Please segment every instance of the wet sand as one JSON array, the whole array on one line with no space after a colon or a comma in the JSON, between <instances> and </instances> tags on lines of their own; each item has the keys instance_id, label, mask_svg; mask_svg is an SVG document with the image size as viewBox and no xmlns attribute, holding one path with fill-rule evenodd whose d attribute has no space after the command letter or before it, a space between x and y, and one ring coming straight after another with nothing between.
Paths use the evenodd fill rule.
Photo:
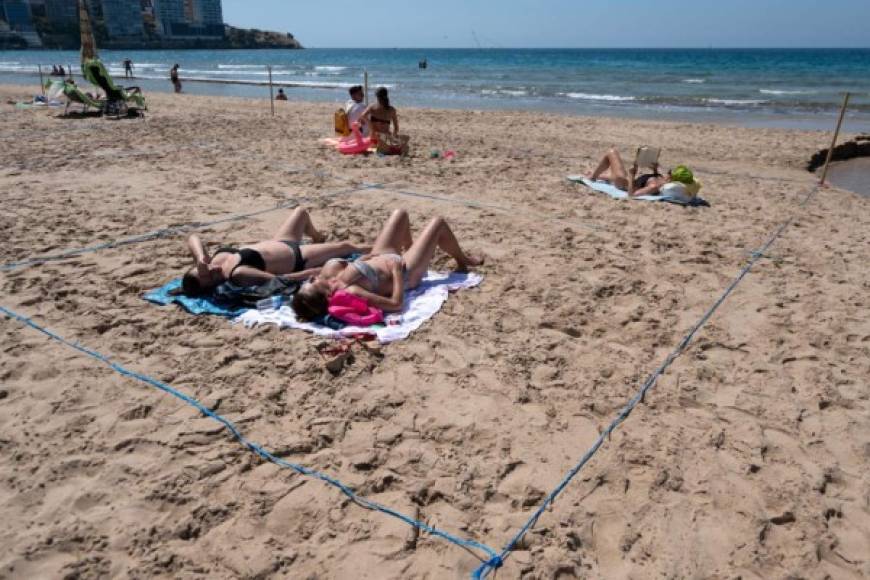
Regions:
<instances>
[{"instance_id":1,"label":"wet sand","mask_svg":"<svg viewBox=\"0 0 870 580\"><path fill-rule=\"evenodd\" d=\"M6 263L178 225L211 220L305 198L316 224L333 239L371 240L392 208L406 207L415 227L443 214L468 250L487 254L483 286L451 296L441 312L408 339L379 349L355 345L335 376L311 335L268 327L253 329L146 303L141 294L180 274L191 263L180 234L0 273L1 304L136 371L172 384L237 423L244 434L285 459L333 474L363 495L449 531L501 549L648 377L717 299L758 247L787 219L795 220L636 409L509 557L498 578L866 578L870 573L870 403L867 378L870 374L870 212L866 198L837 188L821 190L802 208L816 178L802 169L808 157L831 141L828 133L520 113L401 109L402 128L414 138L410 158L344 157L317 144L332 131L332 105L279 103L276 119L263 101L150 94L151 111L145 120L57 119L54 112L0 108L1 252ZM479 562L471 553L351 503L333 488L264 462L186 404L122 375L13 321L0 318L0 578L466 578ZM566 182L565 175L590 169L608 146L630 151L642 144L660 145L664 166L687 163L703 181L707 208L615 201ZM237 245L269 237L287 213L283 210L200 229L206 242ZM457 151L454 162L429 157L431 149ZM20 87L0 87L0 101L21 96ZM384 184L380 189L347 191L364 183Z\"/></svg>"}]
</instances>

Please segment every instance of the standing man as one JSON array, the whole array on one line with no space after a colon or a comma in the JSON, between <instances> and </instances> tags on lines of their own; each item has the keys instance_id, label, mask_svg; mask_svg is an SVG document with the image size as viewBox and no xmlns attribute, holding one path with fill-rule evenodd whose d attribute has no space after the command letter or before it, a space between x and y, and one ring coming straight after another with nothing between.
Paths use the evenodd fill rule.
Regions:
<instances>
[{"instance_id":1,"label":"standing man","mask_svg":"<svg viewBox=\"0 0 870 580\"><path fill-rule=\"evenodd\" d=\"M123 62L124 67L125 71L125 78L133 78L133 64L131 58L126 58Z\"/></svg>"},{"instance_id":2,"label":"standing man","mask_svg":"<svg viewBox=\"0 0 870 580\"><path fill-rule=\"evenodd\" d=\"M369 136L369 128L367 120L360 120L366 109L364 102L363 86L357 85L349 88L349 94L351 98L345 105L345 110L348 120L348 125L352 127L354 122L360 122L360 127L361 133L365 136Z\"/></svg>"},{"instance_id":3,"label":"standing man","mask_svg":"<svg viewBox=\"0 0 870 580\"><path fill-rule=\"evenodd\" d=\"M179 65L175 64L172 68L170 72L170 79L174 87L175 93L182 93L182 85L178 75Z\"/></svg>"}]
</instances>

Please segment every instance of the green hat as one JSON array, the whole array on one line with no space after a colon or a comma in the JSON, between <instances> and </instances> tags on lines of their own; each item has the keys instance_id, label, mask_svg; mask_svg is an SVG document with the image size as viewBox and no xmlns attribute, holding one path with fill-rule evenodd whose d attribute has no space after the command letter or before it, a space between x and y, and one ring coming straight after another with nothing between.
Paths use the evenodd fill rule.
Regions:
<instances>
[{"instance_id":1,"label":"green hat","mask_svg":"<svg viewBox=\"0 0 870 580\"><path fill-rule=\"evenodd\" d=\"M694 183L694 177L692 172L689 168L684 165L679 165L671 170L670 174L673 181L679 182L688 185Z\"/></svg>"}]
</instances>

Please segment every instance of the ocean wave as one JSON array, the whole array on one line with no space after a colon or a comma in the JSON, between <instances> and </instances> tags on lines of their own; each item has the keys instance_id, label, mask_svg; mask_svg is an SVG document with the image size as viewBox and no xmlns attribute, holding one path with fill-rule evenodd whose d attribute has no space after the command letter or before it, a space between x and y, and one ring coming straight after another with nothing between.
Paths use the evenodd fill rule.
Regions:
<instances>
[{"instance_id":1,"label":"ocean wave","mask_svg":"<svg viewBox=\"0 0 870 580\"><path fill-rule=\"evenodd\" d=\"M706 79L691 78L687 78L689 79L685 79L681 82L691 84L702 84L706 83Z\"/></svg>"},{"instance_id":2,"label":"ocean wave","mask_svg":"<svg viewBox=\"0 0 870 580\"><path fill-rule=\"evenodd\" d=\"M766 100L754 99L731 99L711 98L707 98L702 101L712 104L723 105L760 105L766 103Z\"/></svg>"},{"instance_id":3,"label":"ocean wave","mask_svg":"<svg viewBox=\"0 0 870 580\"><path fill-rule=\"evenodd\" d=\"M344 66L334 66L324 65L322 66L315 66L315 71L331 73L338 73L348 69Z\"/></svg>"},{"instance_id":4,"label":"ocean wave","mask_svg":"<svg viewBox=\"0 0 870 580\"><path fill-rule=\"evenodd\" d=\"M792 95L811 94L815 94L816 91L790 90L759 89L759 93L770 95Z\"/></svg>"},{"instance_id":5,"label":"ocean wave","mask_svg":"<svg viewBox=\"0 0 870 580\"><path fill-rule=\"evenodd\" d=\"M636 98L631 96L625 96L602 94L593 94L573 92L567 93L559 93L560 96L565 96L573 99L605 101L617 102L632 101L636 100Z\"/></svg>"},{"instance_id":6,"label":"ocean wave","mask_svg":"<svg viewBox=\"0 0 870 580\"><path fill-rule=\"evenodd\" d=\"M219 69L263 69L266 65L239 64L218 64L217 67ZM273 66L273 69L280 68L284 68L277 66Z\"/></svg>"},{"instance_id":7,"label":"ocean wave","mask_svg":"<svg viewBox=\"0 0 870 580\"><path fill-rule=\"evenodd\" d=\"M262 70L257 71L253 70L240 71L218 70L179 69L182 74L210 75L225 76L231 77L232 76L268 76L268 71ZM288 71L286 70L278 71L272 70L272 76L292 76L296 74L296 71Z\"/></svg>"},{"instance_id":8,"label":"ocean wave","mask_svg":"<svg viewBox=\"0 0 870 580\"><path fill-rule=\"evenodd\" d=\"M484 89L479 92L484 95L495 95L520 96L524 96L528 95L528 91L524 90L514 89Z\"/></svg>"}]
</instances>

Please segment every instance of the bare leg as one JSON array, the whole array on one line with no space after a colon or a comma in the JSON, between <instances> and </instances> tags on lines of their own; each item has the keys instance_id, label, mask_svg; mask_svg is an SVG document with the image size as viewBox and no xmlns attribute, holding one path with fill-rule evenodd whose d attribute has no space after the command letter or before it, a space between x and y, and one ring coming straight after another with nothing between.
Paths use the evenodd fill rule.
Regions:
<instances>
[{"instance_id":1,"label":"bare leg","mask_svg":"<svg viewBox=\"0 0 870 580\"><path fill-rule=\"evenodd\" d=\"M615 148L610 148L593 173L589 174L589 178L593 180L599 179L604 173L609 171L608 179L619 188L624 190L628 190L628 174L623 161L619 153Z\"/></svg>"},{"instance_id":2,"label":"bare leg","mask_svg":"<svg viewBox=\"0 0 870 580\"><path fill-rule=\"evenodd\" d=\"M308 211L301 207L297 207L280 227L273 238L280 241L286 240L298 242L302 241L304 235L309 236L314 243L321 243L326 238L316 230L312 222Z\"/></svg>"},{"instance_id":3,"label":"bare leg","mask_svg":"<svg viewBox=\"0 0 870 580\"><path fill-rule=\"evenodd\" d=\"M376 239L372 248L372 253L377 254L395 252L401 253L412 247L413 241L410 229L410 225L408 213L404 210L395 210L385 224Z\"/></svg>"},{"instance_id":4,"label":"bare leg","mask_svg":"<svg viewBox=\"0 0 870 580\"><path fill-rule=\"evenodd\" d=\"M403 256L404 261L408 274L408 288L415 288L426 273L436 248L440 248L457 262L457 271L465 271L471 266L477 266L483 264L483 259L467 255L462 250L455 236L443 218L439 217L433 219L419 235L417 239Z\"/></svg>"}]
</instances>

